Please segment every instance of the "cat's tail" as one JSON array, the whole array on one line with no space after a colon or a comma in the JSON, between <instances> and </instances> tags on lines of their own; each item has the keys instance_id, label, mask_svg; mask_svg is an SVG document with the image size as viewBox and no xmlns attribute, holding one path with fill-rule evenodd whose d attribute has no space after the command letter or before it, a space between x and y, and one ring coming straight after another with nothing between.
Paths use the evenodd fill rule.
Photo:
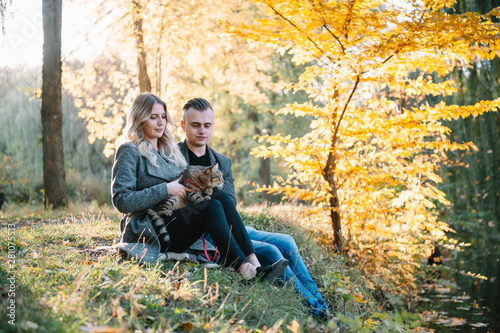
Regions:
<instances>
[{"instance_id":1,"label":"cat's tail","mask_svg":"<svg viewBox=\"0 0 500 333\"><path fill-rule=\"evenodd\" d=\"M157 236L160 243L162 253L167 251L171 245L171 241L170 237L166 228L166 224L164 219L152 209L148 209L147 213L152 223Z\"/></svg>"}]
</instances>

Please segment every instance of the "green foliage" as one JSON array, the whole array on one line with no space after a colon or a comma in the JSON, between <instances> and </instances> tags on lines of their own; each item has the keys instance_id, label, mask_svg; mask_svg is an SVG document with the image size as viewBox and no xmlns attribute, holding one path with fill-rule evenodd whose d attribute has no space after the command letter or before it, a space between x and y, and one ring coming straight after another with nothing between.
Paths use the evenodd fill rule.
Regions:
<instances>
[{"instance_id":1,"label":"green foliage","mask_svg":"<svg viewBox=\"0 0 500 333\"><path fill-rule=\"evenodd\" d=\"M458 234L456 238L469 245L465 252L445 251L444 256L456 258L450 264L448 276L480 304L488 307L491 314L488 319L494 328L500 326L500 309L498 280L500 249L498 242L500 231L500 116L498 112L444 122L451 130L449 137L456 142L474 141L478 149L465 152L449 152L449 162L441 165L440 174L444 181L440 187L447 195L451 203L450 207L439 207L441 217L456 229ZM457 89L456 93L443 99L448 103L459 105L469 105L479 100L500 98L500 59L497 57L489 60L477 60L464 69L456 69L448 75ZM498 1L458 0L450 11L460 13L472 12L487 13L498 6ZM430 104L444 97L439 96L431 99Z\"/></svg>"},{"instance_id":2,"label":"green foliage","mask_svg":"<svg viewBox=\"0 0 500 333\"><path fill-rule=\"evenodd\" d=\"M40 92L39 69L33 68L20 67L15 69L5 68L0 69L0 97L2 101L0 105L0 158L0 190L5 192L9 202L41 202L43 197L41 129L40 124ZM83 120L79 118L72 98L63 92L63 134L68 193L74 201L82 200L87 201L96 200L101 204L110 202L109 185L110 181L111 159L107 159L102 155L103 143L98 140L93 146L88 143L88 134Z\"/></svg>"},{"instance_id":3,"label":"green foliage","mask_svg":"<svg viewBox=\"0 0 500 333\"><path fill-rule=\"evenodd\" d=\"M0 92L1 103L0 108L0 152L2 159L0 173L0 190L6 192L9 201L23 200L24 201L42 199L38 191L42 186L42 154L40 120L40 105L37 90L40 84L36 70L19 69L15 71L10 69L1 69Z\"/></svg>"}]
</instances>

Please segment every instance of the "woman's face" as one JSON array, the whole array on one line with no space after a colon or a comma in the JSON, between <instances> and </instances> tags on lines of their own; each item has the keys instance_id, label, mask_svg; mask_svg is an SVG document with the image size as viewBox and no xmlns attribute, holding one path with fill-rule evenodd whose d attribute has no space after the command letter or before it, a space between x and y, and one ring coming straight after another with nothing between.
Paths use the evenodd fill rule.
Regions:
<instances>
[{"instance_id":1,"label":"woman's face","mask_svg":"<svg viewBox=\"0 0 500 333\"><path fill-rule=\"evenodd\" d=\"M144 123L143 130L145 139L156 145L157 139L161 137L165 130L167 121L166 117L166 113L162 105L163 104L155 103L152 108L150 116Z\"/></svg>"}]
</instances>

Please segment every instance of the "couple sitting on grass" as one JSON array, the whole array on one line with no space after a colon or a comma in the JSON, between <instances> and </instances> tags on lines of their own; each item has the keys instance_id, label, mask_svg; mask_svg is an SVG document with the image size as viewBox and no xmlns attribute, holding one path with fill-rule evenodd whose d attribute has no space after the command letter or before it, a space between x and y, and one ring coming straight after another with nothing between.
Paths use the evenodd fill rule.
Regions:
<instances>
[{"instance_id":1,"label":"couple sitting on grass","mask_svg":"<svg viewBox=\"0 0 500 333\"><path fill-rule=\"evenodd\" d=\"M112 175L112 202L116 209L124 214L121 223L121 249L131 257L143 263L158 261L164 251L183 253L202 236L217 247L221 255L219 263L236 271L246 280L260 279L275 280L280 283L290 282L303 298L311 314L315 317L323 320L328 319L329 311L301 257L294 239L288 235L260 231L250 227L245 227L236 209L236 202L231 165L231 160L208 147L214 128L214 111L209 102L200 98L192 99L185 104L181 125L186 135L186 141L176 144L169 125L173 128L174 124L164 101L150 93L142 93L135 98L128 112L125 134L128 142L121 145L116 152ZM169 216L163 215L165 225L161 231L168 237L158 237L159 231L148 216L148 209L153 208L160 202L172 197L185 199L189 191L180 182L179 176L188 165L212 166L217 163L224 180L222 189L216 189L208 200L175 209Z\"/></svg>"}]
</instances>

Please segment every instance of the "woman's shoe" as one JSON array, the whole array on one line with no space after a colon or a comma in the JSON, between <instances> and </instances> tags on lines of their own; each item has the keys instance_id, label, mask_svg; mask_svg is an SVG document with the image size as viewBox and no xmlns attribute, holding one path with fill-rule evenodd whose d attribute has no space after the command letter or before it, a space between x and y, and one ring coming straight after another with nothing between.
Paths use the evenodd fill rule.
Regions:
<instances>
[{"instance_id":1,"label":"woman's shoe","mask_svg":"<svg viewBox=\"0 0 500 333\"><path fill-rule=\"evenodd\" d=\"M285 270L288 265L288 260L284 258L281 258L273 264L259 267L257 267L257 274L255 278L258 278L263 281L273 281L281 276Z\"/></svg>"}]
</instances>

